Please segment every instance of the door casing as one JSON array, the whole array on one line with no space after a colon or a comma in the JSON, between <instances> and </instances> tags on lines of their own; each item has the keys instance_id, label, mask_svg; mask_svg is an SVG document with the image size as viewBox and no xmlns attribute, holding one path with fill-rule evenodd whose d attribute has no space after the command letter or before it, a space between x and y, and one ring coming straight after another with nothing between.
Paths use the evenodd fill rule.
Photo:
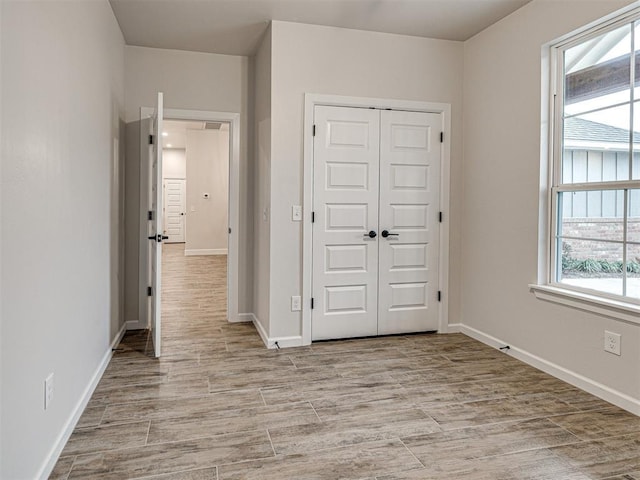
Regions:
<instances>
[{"instance_id":1,"label":"door casing","mask_svg":"<svg viewBox=\"0 0 640 480\"><path fill-rule=\"evenodd\" d=\"M440 229L439 268L438 279L442 296L438 306L439 325L438 333L448 333L448 297L447 292L449 272L449 218L450 192L449 188L450 174L450 156L451 104L439 103L331 95L306 93L305 98L304 121L303 135L304 139L303 172L303 243L302 247L303 259L302 297L303 301L301 333L303 345L311 345L311 300L312 296L313 254L311 217L313 206L313 176L314 172L313 157L313 130L315 105L347 107L387 109L441 114L443 138L441 158L440 189L440 210L444 214Z\"/></svg>"}]
</instances>

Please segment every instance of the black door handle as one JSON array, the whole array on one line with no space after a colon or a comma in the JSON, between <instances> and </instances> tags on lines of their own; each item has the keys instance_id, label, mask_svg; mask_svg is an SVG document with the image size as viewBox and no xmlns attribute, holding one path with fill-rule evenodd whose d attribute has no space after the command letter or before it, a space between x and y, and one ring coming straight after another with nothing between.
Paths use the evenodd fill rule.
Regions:
<instances>
[{"instance_id":1,"label":"black door handle","mask_svg":"<svg viewBox=\"0 0 640 480\"><path fill-rule=\"evenodd\" d=\"M386 238L390 236L399 236L399 234L395 233L390 233L389 231L385 230L384 229L381 233L382 237Z\"/></svg>"},{"instance_id":2,"label":"black door handle","mask_svg":"<svg viewBox=\"0 0 640 480\"><path fill-rule=\"evenodd\" d=\"M159 235L149 236L148 239L150 240L154 240L160 243L164 240L168 239L169 237L164 235L158 234Z\"/></svg>"},{"instance_id":3,"label":"black door handle","mask_svg":"<svg viewBox=\"0 0 640 480\"><path fill-rule=\"evenodd\" d=\"M378 235L377 234L375 231L371 230L366 234L364 235L365 237L374 238Z\"/></svg>"}]
</instances>

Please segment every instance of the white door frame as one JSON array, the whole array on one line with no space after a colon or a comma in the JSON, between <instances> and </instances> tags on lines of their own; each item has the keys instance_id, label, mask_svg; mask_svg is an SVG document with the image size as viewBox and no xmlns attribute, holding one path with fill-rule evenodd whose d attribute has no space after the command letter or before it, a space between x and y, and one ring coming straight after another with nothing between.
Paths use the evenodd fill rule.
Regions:
<instances>
[{"instance_id":1,"label":"white door frame","mask_svg":"<svg viewBox=\"0 0 640 480\"><path fill-rule=\"evenodd\" d=\"M313 206L313 137L314 109L316 105L348 107L389 109L442 114L442 130L444 134L444 141L442 145L440 189L440 209L443 213L443 219L440 230L439 269L439 283L442 294L442 300L439 304L439 324L438 333L448 333L448 304L449 244L450 170L450 156L451 104L440 103L345 96L306 93L305 98L304 120L303 185L303 243L302 247L303 261L302 283L303 303L301 332L303 345L311 345L311 314L310 301L312 297L313 251L311 218Z\"/></svg>"},{"instance_id":2,"label":"white door frame","mask_svg":"<svg viewBox=\"0 0 640 480\"><path fill-rule=\"evenodd\" d=\"M180 120L226 122L230 124L229 139L229 183L228 226L231 230L228 240L227 275L228 292L227 297L227 318L229 322L239 322L245 320L239 318L238 293L239 249L239 176L240 140L240 113L176 109L164 108L164 120ZM135 328L146 328L147 310L147 267L146 263L148 243L146 232L148 207L147 203L148 175L148 165L146 165L147 133L141 131L140 198L140 232L139 255L139 321ZM141 123L153 114L153 108L141 107L140 112Z\"/></svg>"}]
</instances>

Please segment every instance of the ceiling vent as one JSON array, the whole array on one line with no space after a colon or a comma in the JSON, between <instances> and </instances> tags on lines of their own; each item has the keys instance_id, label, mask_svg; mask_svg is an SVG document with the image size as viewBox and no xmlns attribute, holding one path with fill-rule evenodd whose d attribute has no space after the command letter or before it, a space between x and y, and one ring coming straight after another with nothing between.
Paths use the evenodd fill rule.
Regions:
<instances>
[{"instance_id":1,"label":"ceiling vent","mask_svg":"<svg viewBox=\"0 0 640 480\"><path fill-rule=\"evenodd\" d=\"M205 122L205 130L219 130L221 127L222 123L218 122Z\"/></svg>"}]
</instances>

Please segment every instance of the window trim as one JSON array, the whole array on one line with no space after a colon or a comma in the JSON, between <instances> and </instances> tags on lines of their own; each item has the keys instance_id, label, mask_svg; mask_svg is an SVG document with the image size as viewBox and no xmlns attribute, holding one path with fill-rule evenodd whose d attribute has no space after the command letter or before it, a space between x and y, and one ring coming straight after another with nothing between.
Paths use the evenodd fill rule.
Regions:
<instances>
[{"instance_id":1,"label":"window trim","mask_svg":"<svg viewBox=\"0 0 640 480\"><path fill-rule=\"evenodd\" d=\"M529 287L532 292L538 299L567 306L592 313L596 313L601 315L620 320L633 324L640 325L640 306L622 301L608 298L601 295L599 291L597 295L588 293L561 288L556 286L548 285L530 284Z\"/></svg>"},{"instance_id":2,"label":"window trim","mask_svg":"<svg viewBox=\"0 0 640 480\"><path fill-rule=\"evenodd\" d=\"M555 139L562 139L563 131L562 91L564 82L564 69L560 67L559 57L566 50L621 26L635 21L640 20L640 8L635 3L543 46L542 52L542 103L540 193L540 217L538 243L538 283L528 285L537 298L596 313L640 325L640 300L576 286L572 286L555 281L556 268L552 264L557 258L557 243L555 239L558 217L557 206L559 189L554 180L561 177L562 161L562 142ZM597 189L601 190L638 189L637 179L612 182L594 182L562 185L560 191ZM640 107L640 98L634 98L629 103L635 102ZM638 47L632 46L633 51ZM625 212L627 207L625 200Z\"/></svg>"}]
</instances>

